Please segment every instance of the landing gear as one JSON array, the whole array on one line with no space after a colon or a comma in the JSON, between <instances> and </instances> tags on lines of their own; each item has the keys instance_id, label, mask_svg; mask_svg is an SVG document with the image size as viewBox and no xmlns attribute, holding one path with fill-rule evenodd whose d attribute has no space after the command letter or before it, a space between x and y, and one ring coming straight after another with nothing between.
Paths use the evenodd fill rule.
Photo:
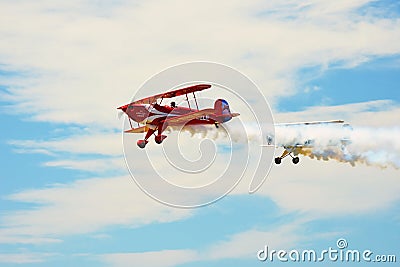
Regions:
<instances>
[{"instance_id":1,"label":"landing gear","mask_svg":"<svg viewBox=\"0 0 400 267\"><path fill-rule=\"evenodd\" d=\"M144 149L142 148L146 148L145 147L148 142L148 138L155 132L155 129L153 129L149 128L145 136L144 140L138 140L137 143L138 147Z\"/></svg>"},{"instance_id":2,"label":"landing gear","mask_svg":"<svg viewBox=\"0 0 400 267\"><path fill-rule=\"evenodd\" d=\"M148 142L147 140L138 140L137 143L138 147L143 148L141 149L145 148L145 147Z\"/></svg>"},{"instance_id":3,"label":"landing gear","mask_svg":"<svg viewBox=\"0 0 400 267\"><path fill-rule=\"evenodd\" d=\"M281 164L282 160L288 156L290 156L292 159L293 164L298 164L300 160L298 156L297 156L299 153L300 152L296 150L296 147L285 147L285 149L282 154L281 156L275 158L275 164Z\"/></svg>"},{"instance_id":4,"label":"landing gear","mask_svg":"<svg viewBox=\"0 0 400 267\"><path fill-rule=\"evenodd\" d=\"M218 123L215 123L215 126L218 130L219 126Z\"/></svg>"},{"instance_id":5,"label":"landing gear","mask_svg":"<svg viewBox=\"0 0 400 267\"><path fill-rule=\"evenodd\" d=\"M155 141L157 144L161 144L163 141L167 136L165 135L156 135L155 137Z\"/></svg>"}]
</instances>

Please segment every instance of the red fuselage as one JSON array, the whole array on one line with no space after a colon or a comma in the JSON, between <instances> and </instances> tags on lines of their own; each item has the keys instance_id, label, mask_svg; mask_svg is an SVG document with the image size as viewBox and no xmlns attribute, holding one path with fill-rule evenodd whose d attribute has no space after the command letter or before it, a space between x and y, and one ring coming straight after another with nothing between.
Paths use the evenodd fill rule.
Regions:
<instances>
[{"instance_id":1,"label":"red fuselage","mask_svg":"<svg viewBox=\"0 0 400 267\"><path fill-rule=\"evenodd\" d=\"M166 119L191 113L197 111L193 109L185 107L179 107L163 106L156 104L151 105L149 104L129 104L126 109L125 112L130 118L136 122L143 124L150 124L157 125ZM218 121L210 116L204 116L206 117L191 120L184 123L186 125L210 124L214 124Z\"/></svg>"}]
</instances>

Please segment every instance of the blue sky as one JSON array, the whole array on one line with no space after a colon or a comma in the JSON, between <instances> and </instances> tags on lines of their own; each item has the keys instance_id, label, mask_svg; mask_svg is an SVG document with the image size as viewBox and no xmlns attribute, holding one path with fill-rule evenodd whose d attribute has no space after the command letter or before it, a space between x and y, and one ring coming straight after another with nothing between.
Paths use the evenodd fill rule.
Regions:
<instances>
[{"instance_id":1,"label":"blue sky","mask_svg":"<svg viewBox=\"0 0 400 267\"><path fill-rule=\"evenodd\" d=\"M314 105L341 105L359 102L388 99L396 102L400 102L400 98L397 91L400 80L399 69L398 65L399 59L398 56L387 57L372 59L367 63L355 68L334 68L326 72L322 71L318 66L310 69L303 69L298 72L298 79L301 80L301 85L303 92L300 98L298 94L288 97L284 97L279 100L279 108L285 111L298 111Z\"/></svg>"},{"instance_id":2,"label":"blue sky","mask_svg":"<svg viewBox=\"0 0 400 267\"><path fill-rule=\"evenodd\" d=\"M76 1L56 4L51 1L28 2L2 1L0 5L0 115L3 127L0 136L2 167L0 178L0 266L7 266L222 266L258 266L271 263L258 261L255 253L265 245L275 249L309 249L322 250L335 245L338 238L346 238L351 249L369 249L378 254L395 254L400 261L399 170L392 166L384 168L362 164L352 165L331 160L326 162L302 156L300 164L295 166L288 160L277 166L273 166L266 182L256 194L248 195L246 180L227 196L214 204L196 209L177 209L160 204L141 192L129 176L123 157L120 130L123 124L117 117L116 107L127 102L144 81L159 71L169 66L194 60L205 60L223 63L238 69L254 80L269 101L276 121L300 121L330 119L345 119L355 128L372 129L370 144L384 144L382 151L388 150L395 165L400 166L400 146L396 138L378 133L399 133L400 100L398 90L400 79L400 30L399 5L394 1L276 1L243 3L236 1L225 4L208 1L189 4L181 1L170 3L156 1L142 2L119 1L112 5L102 2ZM308 263L285 263L295 266L308 266ZM395 265L388 263L369 263L373 266Z\"/></svg>"}]
</instances>

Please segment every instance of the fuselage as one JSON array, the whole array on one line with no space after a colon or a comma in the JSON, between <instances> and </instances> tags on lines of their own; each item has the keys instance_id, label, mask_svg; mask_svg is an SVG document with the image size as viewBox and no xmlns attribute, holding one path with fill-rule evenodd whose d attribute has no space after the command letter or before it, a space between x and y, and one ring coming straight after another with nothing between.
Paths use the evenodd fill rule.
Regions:
<instances>
[{"instance_id":1,"label":"fuselage","mask_svg":"<svg viewBox=\"0 0 400 267\"><path fill-rule=\"evenodd\" d=\"M197 111L197 110L186 107L174 107L165 105L165 106L157 104L129 104L124 111L132 120L141 124L151 124L156 125L168 118L171 118L191 113ZM184 123L185 125L190 124L190 125L201 124L213 124L217 121L207 115L205 117L194 119Z\"/></svg>"}]
</instances>

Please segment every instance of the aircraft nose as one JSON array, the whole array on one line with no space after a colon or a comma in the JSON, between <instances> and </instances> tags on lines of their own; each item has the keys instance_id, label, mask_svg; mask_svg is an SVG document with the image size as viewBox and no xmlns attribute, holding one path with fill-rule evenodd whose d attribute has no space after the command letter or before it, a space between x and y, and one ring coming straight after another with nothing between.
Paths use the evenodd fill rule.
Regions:
<instances>
[{"instance_id":1,"label":"aircraft nose","mask_svg":"<svg viewBox=\"0 0 400 267\"><path fill-rule=\"evenodd\" d=\"M123 105L125 106L121 106L116 109L120 109L124 112L126 112L128 105Z\"/></svg>"}]
</instances>

